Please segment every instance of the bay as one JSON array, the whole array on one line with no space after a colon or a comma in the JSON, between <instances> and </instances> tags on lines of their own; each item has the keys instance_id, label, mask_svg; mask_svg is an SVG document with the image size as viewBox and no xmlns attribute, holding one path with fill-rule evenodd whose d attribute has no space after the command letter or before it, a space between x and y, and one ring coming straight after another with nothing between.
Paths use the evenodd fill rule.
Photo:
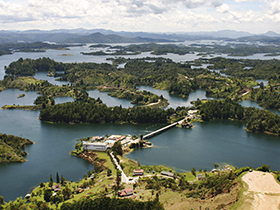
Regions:
<instances>
[{"instance_id":1,"label":"bay","mask_svg":"<svg viewBox=\"0 0 280 210\"><path fill-rule=\"evenodd\" d=\"M240 102L239 103L239 104L245 107L254 107L260 109L264 109L263 107L259 106L260 105L256 102L251 100L244 100ZM276 109L265 109L275 114L280 115L280 111Z\"/></svg>"},{"instance_id":2,"label":"bay","mask_svg":"<svg viewBox=\"0 0 280 210\"><path fill-rule=\"evenodd\" d=\"M113 124L83 124L71 125L63 123L61 124L54 124L42 122L38 119L39 111L9 110L0 110L0 133L11 134L32 140L35 144L28 146L25 150L28 154L26 158L27 162L23 163L0 164L0 170L1 174L0 179L0 195L4 196L5 201L12 200L19 196L23 196L40 183L49 181L50 175L55 176L57 172L68 180L79 181L88 170L93 170L93 166L85 161L76 157L70 156L70 151L73 150L77 139L90 136L101 135L124 134L138 135L146 132L149 128L150 124L140 125L135 125L127 124L123 125Z\"/></svg>"},{"instance_id":3,"label":"bay","mask_svg":"<svg viewBox=\"0 0 280 210\"><path fill-rule=\"evenodd\" d=\"M280 170L279 164L280 140L278 136L272 136L262 133L250 133L246 132L244 122L224 120L216 120L214 121L199 123L194 123L195 127L191 129L172 128L150 139L150 140L154 145L154 147L149 149L138 149L125 156L134 160L138 160L142 165L150 164L155 165L160 164L164 164L171 167L180 172L189 171L194 167L198 170L203 169L211 170L213 168L213 164L216 163L220 165L230 164L237 167L249 166L254 167L258 167L264 164L270 165L272 170Z\"/></svg>"}]
</instances>

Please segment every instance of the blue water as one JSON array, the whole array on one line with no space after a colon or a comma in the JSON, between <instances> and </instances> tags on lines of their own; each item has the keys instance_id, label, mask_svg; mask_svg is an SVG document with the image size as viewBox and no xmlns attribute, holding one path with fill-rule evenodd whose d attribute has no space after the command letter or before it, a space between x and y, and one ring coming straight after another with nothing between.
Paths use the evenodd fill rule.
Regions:
<instances>
[{"instance_id":1,"label":"blue water","mask_svg":"<svg viewBox=\"0 0 280 210\"><path fill-rule=\"evenodd\" d=\"M28 138L36 143L25 148L28 153L27 162L18 164L0 164L0 194L7 201L26 194L35 186L42 182L48 181L51 173L54 177L57 172L69 180L78 181L89 170L93 169L92 165L81 159L71 156L70 152L73 148L77 139L90 136L119 134L144 135L165 125L143 124L139 125L125 124L121 125L113 124L80 124L74 125L64 124L52 124L39 121L39 111L9 110L0 110L0 132ZM258 133L249 133L244 130L245 123L236 121L217 121L203 123L196 123L194 129L187 129L173 128L150 139L155 146L149 149L140 149L126 156L130 158L139 160L141 164L164 164L180 171L190 170L193 166L197 169L211 169L214 163L227 163L239 167L248 165L253 167L257 167L265 163L270 165L273 170L280 170L279 162L280 142L279 137ZM63 51L49 50L45 53L17 53L11 55L0 56L0 78L4 77L4 66L21 57L30 58L49 57L57 61L68 62L110 62L105 59L111 56L82 56L80 51L87 52L91 50L86 46L73 48L69 51ZM24 92L17 90L6 90L0 93L0 105L11 104L32 105L38 94L32 91ZM190 106L190 101L205 98L205 91L198 90L190 94L189 98L184 99L170 94L166 91L158 90L148 87L138 87L163 96L169 100L169 107ZM131 107L130 101L122 99L113 98L104 93L95 90L88 92L90 96L95 98L99 97L109 106ZM188 54L184 56L169 54L164 57L183 62L199 58L196 54ZM39 79L47 79L52 83L58 85L69 83L57 81L52 77L46 77L46 73L37 73L35 77ZM55 98L56 104L74 100L67 97ZM140 55L128 57L139 57L154 56L147 52ZM27 95L22 98L16 98L22 93ZM60 56L67 53L74 56ZM259 58L261 54L254 57Z\"/></svg>"}]
</instances>

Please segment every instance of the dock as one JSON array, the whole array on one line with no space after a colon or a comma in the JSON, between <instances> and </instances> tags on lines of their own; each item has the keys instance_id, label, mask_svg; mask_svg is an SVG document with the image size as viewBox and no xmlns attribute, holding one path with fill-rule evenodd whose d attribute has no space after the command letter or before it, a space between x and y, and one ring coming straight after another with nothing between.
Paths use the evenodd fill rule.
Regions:
<instances>
[{"instance_id":1,"label":"dock","mask_svg":"<svg viewBox=\"0 0 280 210\"><path fill-rule=\"evenodd\" d=\"M181 122L180 120L179 122L175 122L175 123L169 125L155 131L148 134L144 136L143 135L143 139L147 139L152 137L153 136L158 134L170 128L175 126Z\"/></svg>"},{"instance_id":2,"label":"dock","mask_svg":"<svg viewBox=\"0 0 280 210\"><path fill-rule=\"evenodd\" d=\"M179 124L183 124L182 123L184 120L193 119L195 114L196 114L198 110L189 110L188 113L188 115L184 117L184 119L178 121L162 128L148 134L143 136L143 140L146 139L151 138L153 136L158 134L162 132Z\"/></svg>"}]
</instances>

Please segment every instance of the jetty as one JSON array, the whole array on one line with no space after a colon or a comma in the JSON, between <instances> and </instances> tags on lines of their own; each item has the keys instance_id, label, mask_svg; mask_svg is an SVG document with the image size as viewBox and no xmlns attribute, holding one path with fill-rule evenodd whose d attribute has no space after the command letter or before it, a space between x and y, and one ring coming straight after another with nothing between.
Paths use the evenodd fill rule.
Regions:
<instances>
[{"instance_id":1,"label":"jetty","mask_svg":"<svg viewBox=\"0 0 280 210\"><path fill-rule=\"evenodd\" d=\"M188 113L188 115L184 117L185 118L169 125L159 129L155 131L143 136L143 139L147 139L152 137L153 136L158 134L162 132L179 124L182 124L184 120L193 119L195 115L197 112L197 110L189 110Z\"/></svg>"},{"instance_id":2,"label":"jetty","mask_svg":"<svg viewBox=\"0 0 280 210\"><path fill-rule=\"evenodd\" d=\"M153 136L158 134L170 128L175 126L181 122L182 121L177 121L179 122L176 122L167 126L164 127L148 134L144 136L143 135L143 139L147 139L152 137Z\"/></svg>"}]
</instances>

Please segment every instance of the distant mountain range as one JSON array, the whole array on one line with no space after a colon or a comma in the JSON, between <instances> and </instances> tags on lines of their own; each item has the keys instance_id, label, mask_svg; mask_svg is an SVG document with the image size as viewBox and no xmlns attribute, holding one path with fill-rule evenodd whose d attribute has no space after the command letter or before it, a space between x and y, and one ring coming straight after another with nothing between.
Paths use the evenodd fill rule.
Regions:
<instances>
[{"instance_id":1,"label":"distant mountain range","mask_svg":"<svg viewBox=\"0 0 280 210\"><path fill-rule=\"evenodd\" d=\"M0 31L0 43L21 42L42 42L46 41L60 43L130 43L153 42L168 42L177 41L196 40L211 39L234 40L245 41L280 42L280 34L270 31L264 34L258 34L258 35L240 31L226 30L210 32L200 32L178 33L158 33L136 32L116 32L111 30L99 29L93 29L91 30L79 28L80 29L61 29L46 31L38 30L16 31Z\"/></svg>"}]
</instances>

